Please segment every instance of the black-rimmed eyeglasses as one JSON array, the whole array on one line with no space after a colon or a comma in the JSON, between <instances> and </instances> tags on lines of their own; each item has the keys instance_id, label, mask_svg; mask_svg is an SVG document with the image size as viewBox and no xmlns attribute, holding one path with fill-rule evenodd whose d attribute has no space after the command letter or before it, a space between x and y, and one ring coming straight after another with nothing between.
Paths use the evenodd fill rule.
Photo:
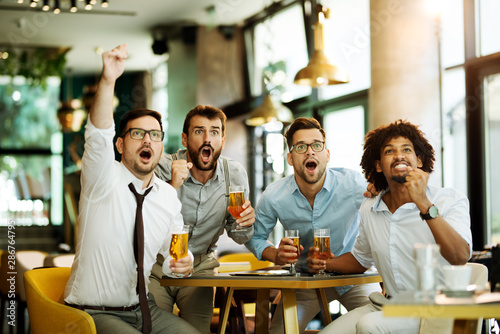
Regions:
<instances>
[{"instance_id":1,"label":"black-rimmed eyeglasses","mask_svg":"<svg viewBox=\"0 0 500 334\"><path fill-rule=\"evenodd\" d=\"M325 147L325 142L321 141L316 141L310 144L302 143L301 143L293 145L291 149L290 150L291 153L294 148L296 152L300 154L305 154L303 153L307 152L309 145L313 151L316 152L322 152Z\"/></svg>"},{"instance_id":2,"label":"black-rimmed eyeglasses","mask_svg":"<svg viewBox=\"0 0 500 334\"><path fill-rule=\"evenodd\" d=\"M135 140L141 140L146 136L144 135L149 134L151 141L155 141L158 142L163 140L164 136L164 132L163 132L159 130L146 130L138 128L130 128L121 136L122 138L128 133L130 133L130 137Z\"/></svg>"}]
</instances>

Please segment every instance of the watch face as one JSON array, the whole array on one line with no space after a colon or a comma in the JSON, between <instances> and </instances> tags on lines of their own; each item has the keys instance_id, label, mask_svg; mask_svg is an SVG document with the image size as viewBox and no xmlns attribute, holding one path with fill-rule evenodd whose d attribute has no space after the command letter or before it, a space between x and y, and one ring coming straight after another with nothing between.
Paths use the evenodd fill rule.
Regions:
<instances>
[{"instance_id":1,"label":"watch face","mask_svg":"<svg viewBox=\"0 0 500 334\"><path fill-rule=\"evenodd\" d=\"M428 213L430 217L431 215L431 218L435 218L437 217L439 213L437 208L436 206L432 206L429 208L429 212Z\"/></svg>"}]
</instances>

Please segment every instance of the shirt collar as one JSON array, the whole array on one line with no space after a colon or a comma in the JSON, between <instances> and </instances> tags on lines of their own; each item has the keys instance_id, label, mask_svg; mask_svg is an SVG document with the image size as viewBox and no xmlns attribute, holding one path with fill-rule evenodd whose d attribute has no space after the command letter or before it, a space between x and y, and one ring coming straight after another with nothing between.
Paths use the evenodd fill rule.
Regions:
<instances>
[{"instance_id":1,"label":"shirt collar","mask_svg":"<svg viewBox=\"0 0 500 334\"><path fill-rule=\"evenodd\" d=\"M325 172L326 175L322 189L324 189L328 191L332 190L334 186L334 179L330 172L330 169L327 168ZM297 191L301 192L296 181L295 177L295 173L291 175L290 185L290 189L292 193Z\"/></svg>"},{"instance_id":2,"label":"shirt collar","mask_svg":"<svg viewBox=\"0 0 500 334\"><path fill-rule=\"evenodd\" d=\"M382 199L385 194L389 191L389 187L379 193L375 198L374 200L374 204L372 206L372 210L377 211L389 211L389 210L386 204ZM411 209L415 208L416 204L412 202L410 203L406 203L399 208Z\"/></svg>"},{"instance_id":3,"label":"shirt collar","mask_svg":"<svg viewBox=\"0 0 500 334\"><path fill-rule=\"evenodd\" d=\"M330 170L328 167L325 172L326 174L325 181L324 179L323 189L325 189L327 191L333 190L334 186L335 179L333 177L331 172L330 174Z\"/></svg>"},{"instance_id":4,"label":"shirt collar","mask_svg":"<svg viewBox=\"0 0 500 334\"><path fill-rule=\"evenodd\" d=\"M158 180L159 180L154 173L150 183L149 187L142 189L143 181L139 179L134 175L133 175L127 167L121 162L120 163L125 172L125 180L126 184L132 183L136 189L137 193L142 194L149 188L153 186L153 191L157 191L159 188Z\"/></svg>"},{"instance_id":5,"label":"shirt collar","mask_svg":"<svg viewBox=\"0 0 500 334\"><path fill-rule=\"evenodd\" d=\"M376 196L374 200L374 204L372 205L372 209L375 211L381 211L388 210L388 208L384 201L382 199L383 196L387 193L388 189L384 189L386 190L383 190Z\"/></svg>"}]
</instances>

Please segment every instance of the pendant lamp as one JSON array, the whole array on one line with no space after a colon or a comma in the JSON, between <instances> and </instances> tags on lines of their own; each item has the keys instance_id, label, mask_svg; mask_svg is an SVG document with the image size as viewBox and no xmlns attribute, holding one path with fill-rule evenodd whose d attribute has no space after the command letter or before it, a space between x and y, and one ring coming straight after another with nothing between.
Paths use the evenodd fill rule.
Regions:
<instances>
[{"instance_id":1,"label":"pendant lamp","mask_svg":"<svg viewBox=\"0 0 500 334\"><path fill-rule=\"evenodd\" d=\"M267 123L275 122L288 123L293 123L293 115L290 109L285 106L272 98L271 94L267 94L260 106L251 111L249 118L244 122L250 126L261 126Z\"/></svg>"},{"instance_id":2,"label":"pendant lamp","mask_svg":"<svg viewBox=\"0 0 500 334\"><path fill-rule=\"evenodd\" d=\"M314 88L324 85L330 85L341 84L349 82L347 72L342 67L330 63L324 52L324 27L323 22L325 18L325 12L328 13L328 9L319 5L318 18L313 27L314 31L314 51L307 66L299 71L296 75L294 79L295 84L310 86Z\"/></svg>"}]
</instances>

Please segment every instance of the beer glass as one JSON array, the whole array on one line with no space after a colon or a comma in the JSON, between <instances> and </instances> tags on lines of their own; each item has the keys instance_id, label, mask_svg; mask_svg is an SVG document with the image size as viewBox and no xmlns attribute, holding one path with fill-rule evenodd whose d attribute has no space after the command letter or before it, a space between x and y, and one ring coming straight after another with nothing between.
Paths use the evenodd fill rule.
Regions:
<instances>
[{"instance_id":1,"label":"beer glass","mask_svg":"<svg viewBox=\"0 0 500 334\"><path fill-rule=\"evenodd\" d=\"M181 258L188 256L188 241L189 225L175 225L173 229L171 237L170 250L169 252L171 257L176 261ZM173 272L172 271L172 275L179 277L183 277L186 275Z\"/></svg>"},{"instance_id":2,"label":"beer glass","mask_svg":"<svg viewBox=\"0 0 500 334\"><path fill-rule=\"evenodd\" d=\"M327 260L330 258L331 251L330 250L330 229L314 229L314 246L320 250L314 252L312 256L314 259ZM324 276L325 274L324 270L322 269L318 272L317 276Z\"/></svg>"},{"instance_id":3,"label":"beer glass","mask_svg":"<svg viewBox=\"0 0 500 334\"><path fill-rule=\"evenodd\" d=\"M245 210L242 207L245 201L244 190L244 186L229 186L229 211L232 216L236 219L241 218L241 212ZM230 232L243 231L247 230L247 227L242 227L236 224L236 227Z\"/></svg>"},{"instance_id":4,"label":"beer glass","mask_svg":"<svg viewBox=\"0 0 500 334\"><path fill-rule=\"evenodd\" d=\"M285 230L285 238L290 238L293 242L293 246L297 248L296 252L295 253L295 257L289 259L293 259L296 260L299 258L300 254L300 247L299 230ZM290 273L292 274L296 274L296 272L295 263L291 263L290 266ZM287 251L285 252L293 253L293 251Z\"/></svg>"}]
</instances>

